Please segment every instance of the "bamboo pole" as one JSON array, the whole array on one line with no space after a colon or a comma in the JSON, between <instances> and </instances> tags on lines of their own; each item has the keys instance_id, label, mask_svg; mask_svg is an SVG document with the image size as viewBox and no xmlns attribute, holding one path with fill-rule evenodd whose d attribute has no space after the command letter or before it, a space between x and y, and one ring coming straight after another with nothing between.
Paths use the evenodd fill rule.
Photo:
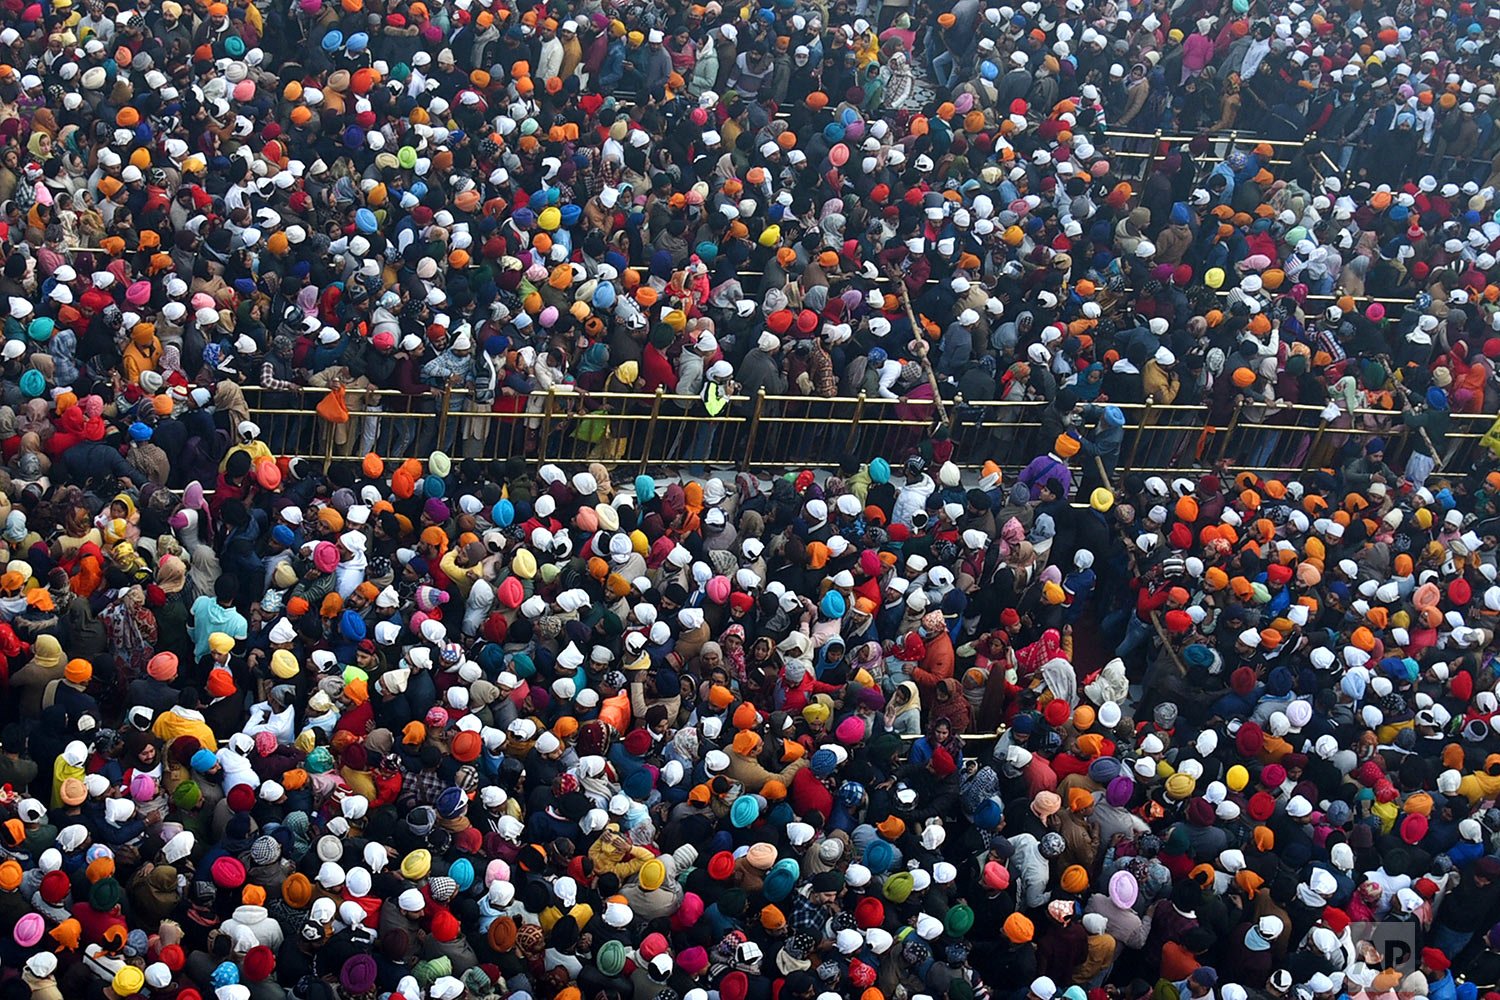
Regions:
<instances>
[{"instance_id":1,"label":"bamboo pole","mask_svg":"<svg viewBox=\"0 0 1500 1000\"><path fill-rule=\"evenodd\" d=\"M917 355L933 393L933 400L942 424L949 425L949 419L947 409L942 397L936 375L929 358L930 351L929 346L923 338L922 328L917 319L910 301L908 291L905 282L897 280L897 285L902 303L912 328L914 341L919 347Z\"/></svg>"},{"instance_id":2,"label":"bamboo pole","mask_svg":"<svg viewBox=\"0 0 1500 1000\"><path fill-rule=\"evenodd\" d=\"M1160 642L1170 655L1178 669L1186 674L1186 668L1162 623L1160 614L1153 610L1150 614L1150 620ZM1101 458L1096 453L1093 457L1101 481L1113 492L1115 487L1105 468ZM1125 545L1125 549L1132 574L1138 578L1140 574L1134 546L1127 541Z\"/></svg>"},{"instance_id":3,"label":"bamboo pole","mask_svg":"<svg viewBox=\"0 0 1500 1000\"><path fill-rule=\"evenodd\" d=\"M1418 426L1416 429L1427 447L1434 461L1434 470L1441 470L1445 467L1440 453L1424 427ZM1415 412L1410 404L1410 395L1403 385L1401 390L1403 394L1403 403L1402 412L1403 416ZM1407 425L1408 431L1411 426Z\"/></svg>"}]
</instances>

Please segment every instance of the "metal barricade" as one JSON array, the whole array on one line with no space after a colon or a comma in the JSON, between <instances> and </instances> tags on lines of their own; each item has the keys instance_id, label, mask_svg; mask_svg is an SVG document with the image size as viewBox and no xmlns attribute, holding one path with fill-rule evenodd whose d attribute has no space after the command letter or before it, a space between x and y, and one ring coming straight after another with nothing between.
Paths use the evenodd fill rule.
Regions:
<instances>
[{"instance_id":1,"label":"metal barricade","mask_svg":"<svg viewBox=\"0 0 1500 1000\"><path fill-rule=\"evenodd\" d=\"M1160 130L1153 132L1132 131L1127 129L1107 129L1104 133L1111 147L1110 158L1112 165L1123 158L1137 163L1140 169L1134 175L1139 178L1144 176L1152 161L1156 159L1163 143L1174 145L1188 144L1197 136L1171 134ZM1204 163L1215 164L1223 160L1238 147L1252 147L1261 143L1269 144L1274 150L1269 164L1274 167L1286 167L1305 144L1306 140L1268 140L1235 131L1226 133L1208 134L1210 151L1202 159ZM1331 169L1327 173L1337 173Z\"/></svg>"}]
</instances>

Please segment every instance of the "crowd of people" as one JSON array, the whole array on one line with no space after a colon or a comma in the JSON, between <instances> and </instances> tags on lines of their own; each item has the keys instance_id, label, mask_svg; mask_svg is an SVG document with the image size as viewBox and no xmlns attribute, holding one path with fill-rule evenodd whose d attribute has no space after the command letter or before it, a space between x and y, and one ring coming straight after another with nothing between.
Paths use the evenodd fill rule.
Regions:
<instances>
[{"instance_id":1,"label":"crowd of people","mask_svg":"<svg viewBox=\"0 0 1500 1000\"><path fill-rule=\"evenodd\" d=\"M0 925L0 1000L1493 1000L1500 995L1500 421L1500 321L1496 14L1489 4L1329 0L921 2L512 4L509 0L0 0ZM680 422L672 446L690 466L733 450L749 407L865 397L897 406L918 432L783 475L647 475L605 400L659 392ZM1206 426L1243 428L1214 450L1171 409L1198 406ZM536 419L548 391L569 396L566 420Z\"/></svg>"}]
</instances>

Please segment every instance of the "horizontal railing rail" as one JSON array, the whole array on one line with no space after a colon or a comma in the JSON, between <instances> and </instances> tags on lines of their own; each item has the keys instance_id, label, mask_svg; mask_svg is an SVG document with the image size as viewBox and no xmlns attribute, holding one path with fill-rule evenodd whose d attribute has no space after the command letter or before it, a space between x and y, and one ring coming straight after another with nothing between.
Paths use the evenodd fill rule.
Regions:
<instances>
[{"instance_id":1,"label":"horizontal railing rail","mask_svg":"<svg viewBox=\"0 0 1500 1000\"><path fill-rule=\"evenodd\" d=\"M273 453L323 462L358 461L371 452L390 462L441 450L455 457L482 460L521 457L534 462L584 463L597 461L612 467L703 473L709 469L771 473L798 466L836 468L847 455L865 463L880 455L894 467L926 446L951 444L953 463L971 474L994 462L1008 477L1051 448L1056 428L1066 425L1091 440L1099 411L1082 407L1061 425L1043 400L1008 401L948 399L946 422L929 399L861 395L829 398L761 393L734 398L722 415L709 418L698 397L656 392L584 392L562 387L480 406L464 389L436 389L425 398L392 390L348 389L349 423L331 424L311 412L327 388L296 389L297 404L269 405L258 387L246 387L251 413ZM1415 443L1400 411L1374 408L1330 411L1314 405L1261 402L1242 397L1225 410L1212 411L1200 404L1116 403L1127 419L1118 453L1104 456L1112 476L1130 472L1181 474L1183 470L1225 467L1285 476L1336 465L1349 442L1385 437L1388 460L1399 468ZM1439 469L1457 470L1491 458L1479 442L1496 416L1454 412L1439 455ZM1087 451L1072 463L1083 482L1095 482Z\"/></svg>"}]
</instances>

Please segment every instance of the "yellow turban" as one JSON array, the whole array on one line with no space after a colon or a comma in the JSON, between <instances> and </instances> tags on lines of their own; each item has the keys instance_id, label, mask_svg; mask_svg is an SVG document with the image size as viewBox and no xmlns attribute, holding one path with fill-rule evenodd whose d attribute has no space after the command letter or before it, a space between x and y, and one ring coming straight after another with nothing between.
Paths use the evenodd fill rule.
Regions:
<instances>
[{"instance_id":1,"label":"yellow turban","mask_svg":"<svg viewBox=\"0 0 1500 1000\"><path fill-rule=\"evenodd\" d=\"M1195 788L1195 782L1191 775L1183 773L1176 773L1167 779L1165 787L1168 796L1177 800L1185 800L1191 797Z\"/></svg>"}]
</instances>

